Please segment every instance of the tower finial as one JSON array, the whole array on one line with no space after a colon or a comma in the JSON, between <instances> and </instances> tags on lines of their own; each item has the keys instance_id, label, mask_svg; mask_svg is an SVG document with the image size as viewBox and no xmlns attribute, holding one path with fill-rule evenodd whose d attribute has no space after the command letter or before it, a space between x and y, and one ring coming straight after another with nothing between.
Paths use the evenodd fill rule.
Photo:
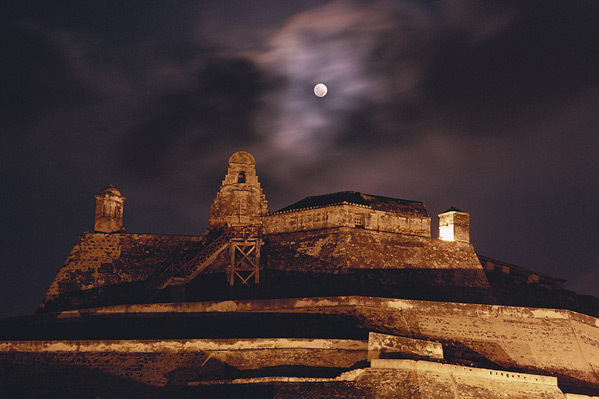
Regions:
<instances>
[{"instance_id":1,"label":"tower finial","mask_svg":"<svg viewBox=\"0 0 599 399\"><path fill-rule=\"evenodd\" d=\"M120 232L123 228L123 203L126 198L121 195L120 191L111 184L95 195L96 200L95 221L94 229L96 232L107 233Z\"/></svg>"}]
</instances>

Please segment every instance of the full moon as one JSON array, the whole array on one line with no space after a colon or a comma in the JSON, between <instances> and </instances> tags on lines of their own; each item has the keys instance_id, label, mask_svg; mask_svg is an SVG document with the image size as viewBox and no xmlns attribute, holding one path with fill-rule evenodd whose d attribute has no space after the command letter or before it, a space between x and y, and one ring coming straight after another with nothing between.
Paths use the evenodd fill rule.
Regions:
<instances>
[{"instance_id":1,"label":"full moon","mask_svg":"<svg viewBox=\"0 0 599 399\"><path fill-rule=\"evenodd\" d=\"M314 94L318 97L323 97L327 94L328 88L327 90L327 86L322 83L318 83L314 88Z\"/></svg>"}]
</instances>

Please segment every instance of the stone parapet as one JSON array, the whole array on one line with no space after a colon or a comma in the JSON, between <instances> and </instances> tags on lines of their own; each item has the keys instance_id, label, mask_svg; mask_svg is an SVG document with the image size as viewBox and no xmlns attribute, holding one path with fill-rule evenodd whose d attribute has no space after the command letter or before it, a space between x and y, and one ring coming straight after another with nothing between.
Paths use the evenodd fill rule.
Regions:
<instances>
[{"instance_id":1,"label":"stone parapet","mask_svg":"<svg viewBox=\"0 0 599 399\"><path fill-rule=\"evenodd\" d=\"M430 237L430 217L417 216L373 209L366 205L339 203L325 206L286 211L271 214L263 217L265 233L271 234L342 227L347 227L420 236Z\"/></svg>"}]
</instances>

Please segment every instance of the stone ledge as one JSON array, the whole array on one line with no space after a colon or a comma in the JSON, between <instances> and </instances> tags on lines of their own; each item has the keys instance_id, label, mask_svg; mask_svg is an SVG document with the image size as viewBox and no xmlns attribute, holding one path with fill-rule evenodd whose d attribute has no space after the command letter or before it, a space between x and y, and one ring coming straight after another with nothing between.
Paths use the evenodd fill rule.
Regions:
<instances>
[{"instance_id":1,"label":"stone ledge","mask_svg":"<svg viewBox=\"0 0 599 399\"><path fill-rule=\"evenodd\" d=\"M225 351L238 350L307 349L355 351L367 351L368 347L367 341L331 339L298 339L294 338L280 339L260 338L256 339L200 339L178 340L134 340L62 341L8 341L0 342L0 353L13 352L116 352L137 353L188 352L209 351Z\"/></svg>"},{"instance_id":2,"label":"stone ledge","mask_svg":"<svg viewBox=\"0 0 599 399\"><path fill-rule=\"evenodd\" d=\"M373 359L370 366L377 369L397 369L413 371L420 371L440 373L469 378L483 378L496 380L500 380L506 382L531 383L544 385L557 386L557 377L501 371L488 369L476 368L453 365L424 361L419 361L399 359Z\"/></svg>"},{"instance_id":3,"label":"stone ledge","mask_svg":"<svg viewBox=\"0 0 599 399\"><path fill-rule=\"evenodd\" d=\"M599 327L599 319L565 309L557 309L533 308L497 305L475 304L452 302L440 302L416 300L357 296L338 296L336 297L320 297L273 299L216 301L120 305L65 311L47 314L59 318L76 318L82 315L107 314L162 313L191 313L224 312L294 311L299 309L312 308L314 313L318 308L331 308L343 306L357 306L398 310L410 310L420 312L441 311L445 313L458 313L464 316L491 319L501 316L514 318L575 320L593 327Z\"/></svg>"},{"instance_id":4,"label":"stone ledge","mask_svg":"<svg viewBox=\"0 0 599 399\"><path fill-rule=\"evenodd\" d=\"M444 360L442 344L430 341L391 335L370 332L368 342L368 360L383 358L390 356L397 355L401 357L407 357L412 359L417 358L431 360Z\"/></svg>"},{"instance_id":5,"label":"stone ledge","mask_svg":"<svg viewBox=\"0 0 599 399\"><path fill-rule=\"evenodd\" d=\"M188 386L213 385L236 384L257 384L280 383L315 383L338 382L343 382L354 381L366 372L366 369L356 369L343 373L337 377L333 378L301 377L272 376L266 377L243 378L230 380L219 380L197 381L188 382Z\"/></svg>"}]
</instances>

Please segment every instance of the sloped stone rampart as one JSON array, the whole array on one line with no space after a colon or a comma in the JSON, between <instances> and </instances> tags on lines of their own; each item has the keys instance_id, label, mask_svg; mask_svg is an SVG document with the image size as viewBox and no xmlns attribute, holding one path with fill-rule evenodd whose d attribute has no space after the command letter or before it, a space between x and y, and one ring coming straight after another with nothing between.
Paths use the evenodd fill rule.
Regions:
<instances>
[{"instance_id":1,"label":"sloped stone rampart","mask_svg":"<svg viewBox=\"0 0 599 399\"><path fill-rule=\"evenodd\" d=\"M478 399L482 398L489 399L509 398L516 399L563 399L564 395L558 387L556 378L529 374L516 373L435 363L423 361L379 359L372 361L372 369L358 378L356 383L374 385L380 390L393 387L392 383L398 379L412 381L413 387L412 392L404 390L397 397L403 398L448 399Z\"/></svg>"},{"instance_id":2,"label":"sloped stone rampart","mask_svg":"<svg viewBox=\"0 0 599 399\"><path fill-rule=\"evenodd\" d=\"M0 344L0 392L10 393L11 381L25 381L34 377L36 387L44 386L43 378L52 378L58 373L69 372L78 377L68 387L76 392L93 392L93 386L110 376L128 389L136 382L158 387L187 386L189 394L222 393L256 392L256 387L274 398L324 397L333 398L383 398L414 399L418 398L553 399L585 399L590 397L579 395L563 395L554 377L502 371L402 359L372 359L370 368L364 361L367 348L366 341L337 340L270 339L248 340L173 340L91 341L66 341L4 342ZM305 375L308 368L321 375L328 373L328 377ZM227 385L238 386L240 389L226 389ZM55 386L57 381L46 381ZM341 372L362 365L351 371Z\"/></svg>"},{"instance_id":3,"label":"sloped stone rampart","mask_svg":"<svg viewBox=\"0 0 599 399\"><path fill-rule=\"evenodd\" d=\"M447 242L426 237L342 227L313 231L265 235L261 251L262 283L259 289L264 297L284 296L293 287L304 287L304 292L291 292L295 296L326 295L373 295L377 287L384 287L383 295L400 290L412 290L409 297L421 299L443 300L452 295L458 300L494 303L485 274L471 245L464 243ZM84 233L79 239L48 290L40 308L45 311L52 311L120 303L149 302L153 300L145 288L151 275L169 262L183 262L201 249L211 237L210 233L200 236L187 236L111 233ZM224 252L188 287L192 300L223 298L228 291L224 278L222 287L210 297L193 297L193 290L200 292L213 292L215 285L202 286L202 276L225 273L228 255ZM320 288L314 273L332 280ZM431 289L436 286L440 296L434 297L420 296ZM328 284L334 284L340 291L327 291ZM462 288L470 291L460 294Z\"/></svg>"},{"instance_id":4,"label":"sloped stone rampart","mask_svg":"<svg viewBox=\"0 0 599 399\"><path fill-rule=\"evenodd\" d=\"M80 237L50 286L41 305L41 308L58 297L66 293L72 293L83 292L99 288L140 281L144 281L174 253L184 253L198 247L204 240L204 236L185 236L117 233L84 233Z\"/></svg>"},{"instance_id":5,"label":"sloped stone rampart","mask_svg":"<svg viewBox=\"0 0 599 399\"><path fill-rule=\"evenodd\" d=\"M239 378L263 374L286 372L285 368L293 367L307 370L314 369L316 373L329 373L333 377L360 362L366 362L368 342L346 340L266 339L231 339L227 340L135 340L113 341L15 341L0 342L0 386L8 381L68 366L104 373L152 385L185 384L190 381Z\"/></svg>"},{"instance_id":6,"label":"sloped stone rampart","mask_svg":"<svg viewBox=\"0 0 599 399\"><path fill-rule=\"evenodd\" d=\"M272 311L299 313L340 314L352 315L361 326L377 332L436 341L446 344L459 344L465 349L483 357L500 368L517 371L554 375L560 379L560 383L583 386L599 389L599 319L566 310L527 308L490 305L435 302L362 297L330 297L248 301L231 301L176 304L132 305L85 311L63 312L62 317L93 313L110 314L137 312L252 312Z\"/></svg>"},{"instance_id":7,"label":"sloped stone rampart","mask_svg":"<svg viewBox=\"0 0 599 399\"><path fill-rule=\"evenodd\" d=\"M330 229L271 235L264 238L270 258L268 268L295 269L307 269L311 266L305 262L292 263L285 254L292 251L322 260L327 263L317 265L319 271L325 272L340 268L387 269L403 268L426 269L459 269L480 271L480 281L464 281L464 285L488 285L482 267L471 244L450 242L424 237L342 227Z\"/></svg>"}]
</instances>

